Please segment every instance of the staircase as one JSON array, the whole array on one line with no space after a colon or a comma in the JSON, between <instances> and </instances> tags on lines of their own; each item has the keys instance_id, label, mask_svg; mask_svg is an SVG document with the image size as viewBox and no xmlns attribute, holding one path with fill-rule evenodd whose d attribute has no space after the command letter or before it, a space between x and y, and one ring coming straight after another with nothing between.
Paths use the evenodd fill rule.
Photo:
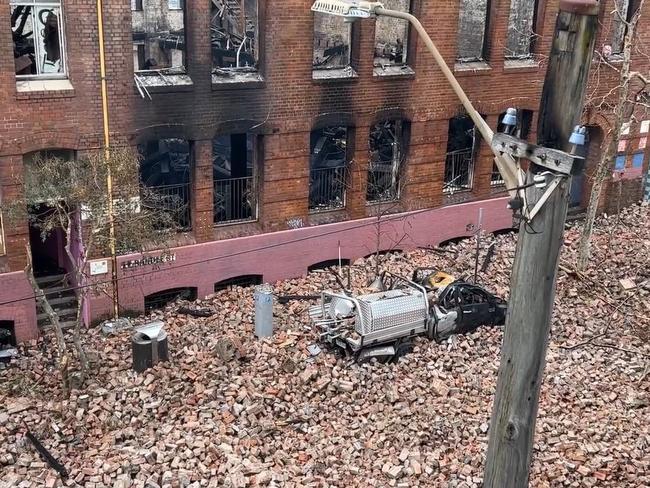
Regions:
<instances>
[{"instance_id":1,"label":"staircase","mask_svg":"<svg viewBox=\"0 0 650 488\"><path fill-rule=\"evenodd\" d=\"M35 278L39 287L44 293L49 303L52 307L59 318L60 324L63 329L74 327L76 320L77 307L78 303L74 290L70 290L70 284L66 274L60 274ZM52 327L51 322L47 314L40 304L37 304L37 323L40 328L45 329Z\"/></svg>"}]
</instances>

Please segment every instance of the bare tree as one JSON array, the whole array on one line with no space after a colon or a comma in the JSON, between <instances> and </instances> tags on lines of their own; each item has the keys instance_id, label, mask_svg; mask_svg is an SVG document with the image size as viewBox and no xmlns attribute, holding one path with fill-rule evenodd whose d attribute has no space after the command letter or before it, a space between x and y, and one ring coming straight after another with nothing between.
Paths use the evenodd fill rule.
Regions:
<instances>
[{"instance_id":1,"label":"bare tree","mask_svg":"<svg viewBox=\"0 0 650 488\"><path fill-rule=\"evenodd\" d=\"M77 358L72 357L60 319L50 302L52 298L40 288L34 275L31 252L28 246L28 264L25 271L38 301L54 328L64 394L68 394L71 387L73 359L77 361L76 384L82 386L89 372L89 361L83 345L81 332L84 326L84 312L90 293L105 293L103 285L94 285L88 274L89 259L107 254L111 238L109 209L109 196L107 190L107 174L110 167L114 185L112 219L115 230L116 248L122 252L140 252L156 243L163 244L176 228L175 211L179 208L139 182L139 157L130 149L114 149L107 160L103 152L92 153L78 160L55 157L37 156L35 160L27 163L23 197L6 204L2 210L9 218L27 220L38 229L43 240L53 233L62 230L65 234L65 251L68 262L68 278L77 296L76 313L71 333L72 346Z\"/></svg>"},{"instance_id":2,"label":"bare tree","mask_svg":"<svg viewBox=\"0 0 650 488\"><path fill-rule=\"evenodd\" d=\"M627 2L616 2L616 7L613 12L615 29L624 29L624 33L620 67L610 63L611 52L596 53L599 57L595 69L595 78L599 77L598 71L603 69L616 71L619 75L619 82L616 86L603 95L596 94L600 84L596 83L590 99L585 106L587 110L602 112L612 111L612 124L602 143L604 150L594 172L591 192L579 246L578 270L585 270L588 264L590 253L590 243L599 203L603 187L612 166L612 162L617 152L617 148L624 124L640 109L647 110L650 106L647 99L647 89L650 82L650 76L632 70L633 55L648 56L642 53L640 46L634 45L637 38L637 29L642 13L645 0L641 0L629 21Z\"/></svg>"}]
</instances>

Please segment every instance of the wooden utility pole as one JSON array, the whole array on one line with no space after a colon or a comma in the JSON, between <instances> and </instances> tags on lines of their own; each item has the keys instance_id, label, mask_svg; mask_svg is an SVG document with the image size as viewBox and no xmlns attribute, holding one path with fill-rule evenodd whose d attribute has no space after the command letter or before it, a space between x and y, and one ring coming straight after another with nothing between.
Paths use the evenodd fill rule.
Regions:
<instances>
[{"instance_id":1,"label":"wooden utility pole","mask_svg":"<svg viewBox=\"0 0 650 488\"><path fill-rule=\"evenodd\" d=\"M540 390L550 329L559 256L567 213L570 177L556 173L546 164L542 166L531 162L527 177L527 184L546 171L547 188L533 186L526 189L527 208L533 208L542 197L553 179L559 179L558 185L530 222L522 219L511 282L511 290L494 405L492 415L483 488L523 488L528 486L529 472ZM538 142L541 147L569 151L568 139L580 119L598 23L599 2L595 0L561 0L540 108L538 128ZM574 164L573 174L583 170Z\"/></svg>"}]
</instances>

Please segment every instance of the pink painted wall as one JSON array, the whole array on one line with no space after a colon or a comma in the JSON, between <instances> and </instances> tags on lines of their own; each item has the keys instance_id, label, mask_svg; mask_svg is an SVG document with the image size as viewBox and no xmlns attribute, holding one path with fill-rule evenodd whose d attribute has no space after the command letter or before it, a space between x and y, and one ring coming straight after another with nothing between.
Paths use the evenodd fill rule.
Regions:
<instances>
[{"instance_id":1,"label":"pink painted wall","mask_svg":"<svg viewBox=\"0 0 650 488\"><path fill-rule=\"evenodd\" d=\"M118 269L120 303L123 309L138 311L144 310L144 297L166 289L182 287L197 287L199 299L212 294L216 282L242 275L261 274L267 282L304 275L310 265L338 257L338 245L340 241L342 258L353 260L370 254L375 250L376 228L375 219L365 219L297 229L176 248L168 251L176 254L175 262L126 270ZM508 198L490 200L389 216L381 226L381 250L398 249L407 250L422 246L431 246L450 239L472 235L478 223L479 208L483 208L483 229L487 233L512 227L512 214L506 207ZM111 315L111 300L105 295L97 295L92 298L91 313L93 318ZM140 257L131 255L118 258L118 264ZM95 277L100 280L110 280L110 274ZM397 246L393 243L401 239L401 243Z\"/></svg>"},{"instance_id":2,"label":"pink painted wall","mask_svg":"<svg viewBox=\"0 0 650 488\"><path fill-rule=\"evenodd\" d=\"M33 291L23 271L0 275L0 303L6 304L0 306L0 320L6 320L14 322L17 343L38 338L38 331L36 317L36 305ZM13 303L6 303L4 302L16 301Z\"/></svg>"},{"instance_id":3,"label":"pink painted wall","mask_svg":"<svg viewBox=\"0 0 650 488\"><path fill-rule=\"evenodd\" d=\"M342 258L353 260L371 254L375 250L376 228L375 219L349 221L175 248L168 251L176 255L175 262L154 266L150 265L127 270L118 269L120 303L123 310L144 311L144 296L172 288L197 286L199 299L213 293L214 283L240 275L262 274L266 283L304 275L310 265L338 257L338 245L340 241ZM428 210L388 216L381 226L381 250L395 249L408 250L421 246L433 246L450 239L472 235L478 223L479 208L483 208L483 229L487 233L510 228L512 224L512 213L506 208L507 197ZM38 336L35 308L35 299L31 299L0 306L0 320L11 320L15 321L17 340L22 342ZM33 292L23 272L0 274L0 303L32 296ZM112 315L112 305L110 297L110 267L109 273L94 277L95 282L107 282L107 293L91 293L86 317L88 321ZM141 257L137 254L118 258L118 264ZM161 252L153 252L150 256L159 256Z\"/></svg>"}]
</instances>

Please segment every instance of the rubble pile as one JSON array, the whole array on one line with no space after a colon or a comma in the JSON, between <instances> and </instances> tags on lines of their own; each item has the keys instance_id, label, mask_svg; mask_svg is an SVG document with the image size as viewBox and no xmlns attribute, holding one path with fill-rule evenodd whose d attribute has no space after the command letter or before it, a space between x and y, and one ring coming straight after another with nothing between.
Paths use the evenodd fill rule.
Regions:
<instances>
[{"instance_id":1,"label":"rubble pile","mask_svg":"<svg viewBox=\"0 0 650 488\"><path fill-rule=\"evenodd\" d=\"M253 289L234 287L191 305L216 311L212 317L195 317L177 312L179 303L138 321L165 320L171 360L137 375L131 368L131 333L127 330L108 337L97 327L83 337L92 358L93 372L84 390L74 390L69 399L62 398L56 365L56 350L50 335L20 350L21 356L0 373L0 486L175 487L221 486L225 487L418 486L466 488L480 487L503 329L487 327L440 345L418 337L414 351L394 364L369 363L358 365L326 348L310 352L307 347L319 341L306 312L311 302L296 301L274 306L276 334L269 340L255 340ZM634 207L617 217L603 217L597 226L591 267L584 273L575 273L579 227L568 228L556 300L556 309L537 424L531 479L532 487L650 487L650 345L639 338L650 322L650 208ZM457 276L473 274L475 241L471 239L439 249L384 255L380 266L408 276L415 266L436 266ZM478 283L506 298L517 235L484 236L479 262L483 261L488 245L495 242L494 258ZM331 270L273 284L277 295L316 294L323 288L339 289ZM28 428L69 472L69 479L61 481L24 436ZM374 258L354 262L350 271L354 289L363 290L374 266Z\"/></svg>"}]
</instances>

